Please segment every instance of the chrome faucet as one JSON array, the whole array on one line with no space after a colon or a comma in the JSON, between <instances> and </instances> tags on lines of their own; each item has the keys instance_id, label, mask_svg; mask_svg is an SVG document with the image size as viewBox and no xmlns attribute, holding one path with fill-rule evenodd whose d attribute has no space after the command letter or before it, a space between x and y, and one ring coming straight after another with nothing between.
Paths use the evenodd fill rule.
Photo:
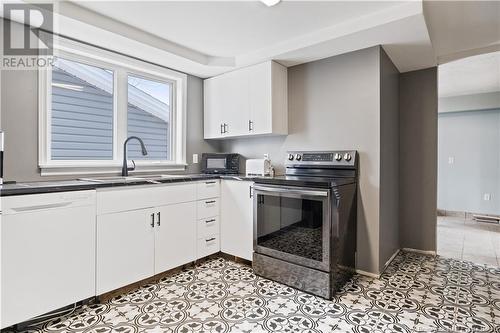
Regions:
<instances>
[{"instance_id":1,"label":"chrome faucet","mask_svg":"<svg viewBox=\"0 0 500 333\"><path fill-rule=\"evenodd\" d=\"M128 176L128 171L136 170L135 169L135 163L132 159L132 162L134 166L130 168L128 167L127 162L127 144L131 139L135 139L138 140L141 146L143 156L146 156L148 153L145 146L143 140L136 136L130 136L124 141L123 148L123 157L122 172L121 174L123 177Z\"/></svg>"}]
</instances>

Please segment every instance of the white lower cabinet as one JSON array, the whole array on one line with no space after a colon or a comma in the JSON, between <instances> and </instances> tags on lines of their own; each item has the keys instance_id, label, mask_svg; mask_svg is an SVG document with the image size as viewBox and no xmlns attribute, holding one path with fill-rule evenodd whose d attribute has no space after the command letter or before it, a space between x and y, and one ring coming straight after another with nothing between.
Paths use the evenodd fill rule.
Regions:
<instances>
[{"instance_id":1,"label":"white lower cabinet","mask_svg":"<svg viewBox=\"0 0 500 333\"><path fill-rule=\"evenodd\" d=\"M154 268L155 264L154 249L155 231L153 226L155 215L154 209L142 209L97 216L97 295L102 294L127 285L154 275Z\"/></svg>"},{"instance_id":2,"label":"white lower cabinet","mask_svg":"<svg viewBox=\"0 0 500 333\"><path fill-rule=\"evenodd\" d=\"M220 217L216 216L215 217L211 217L202 219L199 219L197 223L197 230L198 238L201 238L208 237L215 234L220 234L220 229L219 218Z\"/></svg>"},{"instance_id":3,"label":"white lower cabinet","mask_svg":"<svg viewBox=\"0 0 500 333\"><path fill-rule=\"evenodd\" d=\"M210 199L199 200L198 203L197 212L198 219L211 217L220 215L219 214L219 198L208 198Z\"/></svg>"},{"instance_id":4,"label":"white lower cabinet","mask_svg":"<svg viewBox=\"0 0 500 333\"><path fill-rule=\"evenodd\" d=\"M252 190L253 182L236 180L221 180L221 218L220 223L221 235L221 252L249 260L252 260L253 252L253 205Z\"/></svg>"},{"instance_id":5,"label":"white lower cabinet","mask_svg":"<svg viewBox=\"0 0 500 333\"><path fill-rule=\"evenodd\" d=\"M212 234L214 235L209 235L199 239L198 238L197 253L198 258L202 258L220 251L220 238L219 234Z\"/></svg>"},{"instance_id":6,"label":"white lower cabinet","mask_svg":"<svg viewBox=\"0 0 500 333\"><path fill-rule=\"evenodd\" d=\"M96 224L95 191L76 191L74 192L11 196L1 198L3 213L0 220L1 249L0 328L4 328L91 297L95 296L95 244Z\"/></svg>"},{"instance_id":7,"label":"white lower cabinet","mask_svg":"<svg viewBox=\"0 0 500 333\"><path fill-rule=\"evenodd\" d=\"M155 229L155 274L183 265L196 259L196 234L197 230L196 223L196 202L189 202L184 203L158 207L157 219Z\"/></svg>"},{"instance_id":8,"label":"white lower cabinet","mask_svg":"<svg viewBox=\"0 0 500 333\"><path fill-rule=\"evenodd\" d=\"M208 254L213 250L217 253L220 249L218 223L213 224L212 220L218 222L219 208L219 179L205 182L140 188L140 198L135 199L131 189L108 189L98 192L97 245L97 295L111 291L193 261ZM204 236L199 236L201 220L208 221ZM143 206L152 205L139 209L123 211L127 206L138 208L138 202ZM199 246L201 238L214 240L207 241L203 249ZM128 204L122 200L125 193ZM165 199L166 204L161 206L162 198ZM205 198L210 195L215 195L215 198ZM213 232L217 235L208 235Z\"/></svg>"}]
</instances>

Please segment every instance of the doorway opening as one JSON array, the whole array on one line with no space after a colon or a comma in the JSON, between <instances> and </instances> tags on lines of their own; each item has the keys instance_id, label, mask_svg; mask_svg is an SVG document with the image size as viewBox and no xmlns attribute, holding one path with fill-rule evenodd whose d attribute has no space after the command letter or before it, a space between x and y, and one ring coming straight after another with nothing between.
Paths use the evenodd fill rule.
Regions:
<instances>
[{"instance_id":1,"label":"doorway opening","mask_svg":"<svg viewBox=\"0 0 500 333\"><path fill-rule=\"evenodd\" d=\"M475 263L500 267L500 51L466 58L439 66L438 149L438 205L437 228L437 255L471 261Z\"/></svg>"}]
</instances>

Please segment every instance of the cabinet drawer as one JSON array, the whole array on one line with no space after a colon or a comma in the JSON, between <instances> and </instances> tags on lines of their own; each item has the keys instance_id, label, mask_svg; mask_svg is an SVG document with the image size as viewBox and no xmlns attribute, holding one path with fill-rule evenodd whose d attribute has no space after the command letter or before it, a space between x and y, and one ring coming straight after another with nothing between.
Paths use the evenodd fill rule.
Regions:
<instances>
[{"instance_id":1,"label":"cabinet drawer","mask_svg":"<svg viewBox=\"0 0 500 333\"><path fill-rule=\"evenodd\" d=\"M196 200L196 185L193 183L190 184L155 185L145 186L132 186L128 188L110 189L101 189L97 191L97 215L126 211L187 202Z\"/></svg>"},{"instance_id":2,"label":"cabinet drawer","mask_svg":"<svg viewBox=\"0 0 500 333\"><path fill-rule=\"evenodd\" d=\"M220 230L219 223L219 217L217 216L215 217L211 217L198 220L197 227L197 234L198 238L208 237L209 235L218 234L219 234Z\"/></svg>"},{"instance_id":3,"label":"cabinet drawer","mask_svg":"<svg viewBox=\"0 0 500 333\"><path fill-rule=\"evenodd\" d=\"M197 183L197 193L198 199L204 199L218 197L220 196L220 184L219 180L213 179L215 180L207 180L203 182L199 183Z\"/></svg>"},{"instance_id":4,"label":"cabinet drawer","mask_svg":"<svg viewBox=\"0 0 500 333\"><path fill-rule=\"evenodd\" d=\"M220 239L219 234L213 234L215 235L211 235L198 239L197 254L198 259L216 253L220 251Z\"/></svg>"},{"instance_id":5,"label":"cabinet drawer","mask_svg":"<svg viewBox=\"0 0 500 333\"><path fill-rule=\"evenodd\" d=\"M197 203L197 215L198 219L208 218L209 217L218 216L219 214L219 199L217 198L211 198L209 199L199 200Z\"/></svg>"}]
</instances>

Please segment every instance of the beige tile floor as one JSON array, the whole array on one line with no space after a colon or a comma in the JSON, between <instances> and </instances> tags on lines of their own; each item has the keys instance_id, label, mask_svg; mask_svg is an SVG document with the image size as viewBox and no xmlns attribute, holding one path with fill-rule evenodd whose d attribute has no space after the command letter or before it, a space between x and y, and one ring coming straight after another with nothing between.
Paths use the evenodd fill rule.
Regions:
<instances>
[{"instance_id":1,"label":"beige tile floor","mask_svg":"<svg viewBox=\"0 0 500 333\"><path fill-rule=\"evenodd\" d=\"M473 220L446 216L448 217L438 217L437 224L437 254L446 257L471 261L480 264L486 264L500 267L500 225L494 224L477 222Z\"/></svg>"}]
</instances>

